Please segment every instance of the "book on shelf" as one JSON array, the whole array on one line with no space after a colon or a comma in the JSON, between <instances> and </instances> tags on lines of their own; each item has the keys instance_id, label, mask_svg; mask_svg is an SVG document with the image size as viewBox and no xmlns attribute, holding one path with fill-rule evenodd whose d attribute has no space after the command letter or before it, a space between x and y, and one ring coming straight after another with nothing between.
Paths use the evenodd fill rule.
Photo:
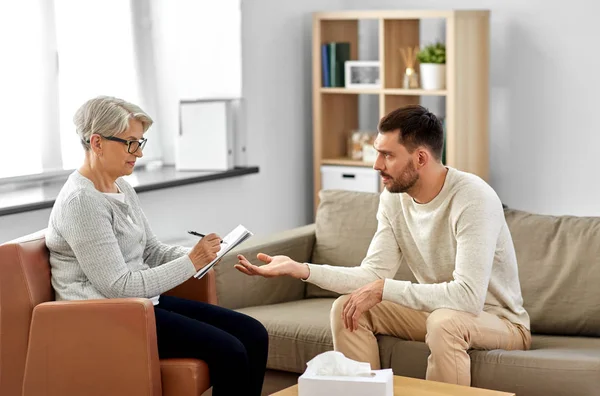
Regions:
<instances>
[{"instance_id":1,"label":"book on shelf","mask_svg":"<svg viewBox=\"0 0 600 396\"><path fill-rule=\"evenodd\" d=\"M350 43L346 42L328 42L321 45L321 51L322 83L322 87L345 87L345 62L350 60Z\"/></svg>"},{"instance_id":2,"label":"book on shelf","mask_svg":"<svg viewBox=\"0 0 600 396\"><path fill-rule=\"evenodd\" d=\"M331 85L329 71L329 52L328 45L323 43L322 48L321 58L322 76L322 86L325 87L330 87Z\"/></svg>"}]
</instances>

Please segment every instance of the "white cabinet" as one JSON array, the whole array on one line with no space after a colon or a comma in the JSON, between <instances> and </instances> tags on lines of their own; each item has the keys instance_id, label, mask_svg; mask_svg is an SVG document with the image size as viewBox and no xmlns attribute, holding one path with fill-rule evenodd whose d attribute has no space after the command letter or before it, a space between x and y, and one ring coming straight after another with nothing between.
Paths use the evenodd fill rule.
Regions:
<instances>
[{"instance_id":1,"label":"white cabinet","mask_svg":"<svg viewBox=\"0 0 600 396\"><path fill-rule=\"evenodd\" d=\"M321 170L322 190L334 189L369 192L380 192L380 176L378 172L371 168L363 167L328 165L322 165Z\"/></svg>"}]
</instances>

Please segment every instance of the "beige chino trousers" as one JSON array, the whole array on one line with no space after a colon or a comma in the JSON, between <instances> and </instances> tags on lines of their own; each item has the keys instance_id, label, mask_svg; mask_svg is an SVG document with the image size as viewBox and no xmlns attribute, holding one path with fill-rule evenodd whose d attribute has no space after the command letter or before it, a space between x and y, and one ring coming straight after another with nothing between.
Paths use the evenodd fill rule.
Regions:
<instances>
[{"instance_id":1,"label":"beige chino trousers","mask_svg":"<svg viewBox=\"0 0 600 396\"><path fill-rule=\"evenodd\" d=\"M331 321L334 349L341 352L350 359L370 363L373 369L380 369L380 358L376 335L388 335L407 340L426 342L430 350L426 375L427 380L470 386L471 382L469 349L488 350L496 349L511 350L528 350L531 345L531 333L526 328L492 314L484 312L478 315L447 309L439 309L430 313L414 310L392 302L384 301L378 304L362 315L358 324L358 329L352 332L345 328L342 316L343 307L349 296L339 297L334 303L331 312Z\"/></svg>"}]
</instances>

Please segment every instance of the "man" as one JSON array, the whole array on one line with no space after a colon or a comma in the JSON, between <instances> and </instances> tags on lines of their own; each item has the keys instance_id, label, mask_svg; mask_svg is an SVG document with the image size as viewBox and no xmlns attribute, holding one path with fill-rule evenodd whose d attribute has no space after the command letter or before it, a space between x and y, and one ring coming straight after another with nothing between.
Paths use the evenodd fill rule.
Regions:
<instances>
[{"instance_id":1,"label":"man","mask_svg":"<svg viewBox=\"0 0 600 396\"><path fill-rule=\"evenodd\" d=\"M477 176L445 166L441 163L443 144L443 129L439 120L425 108L413 104L393 111L380 120L378 135L374 145L379 154L373 168L380 172L385 189L381 196L377 215L378 227L361 266L351 268L299 263L284 256L257 255L267 265L253 266L241 255L236 268L249 275L275 276L289 275L345 295L334 301L331 314L334 348L353 360L370 362L372 369L381 368L376 334L392 335L404 339L426 342L431 352L428 361L426 379L471 386L469 349L484 349L526 350L530 348L529 317L523 306L514 247L499 198L492 188ZM400 265L409 266L419 283L392 279Z\"/></svg>"}]
</instances>

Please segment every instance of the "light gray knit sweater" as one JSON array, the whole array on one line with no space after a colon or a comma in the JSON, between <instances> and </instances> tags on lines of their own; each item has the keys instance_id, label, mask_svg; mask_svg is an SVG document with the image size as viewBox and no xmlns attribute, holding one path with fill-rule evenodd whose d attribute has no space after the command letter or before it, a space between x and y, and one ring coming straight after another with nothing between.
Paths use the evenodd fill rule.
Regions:
<instances>
[{"instance_id":1,"label":"light gray knit sweater","mask_svg":"<svg viewBox=\"0 0 600 396\"><path fill-rule=\"evenodd\" d=\"M122 178L115 181L119 189L125 196L125 203L111 198L96 190L92 182L77 171L71 174L58 196L51 213L45 241L50 252L51 279L57 300L74 300L137 297L153 298L184 282L196 273L195 269L188 255L190 249L162 244L153 233L139 203L135 190Z\"/></svg>"}]
</instances>

